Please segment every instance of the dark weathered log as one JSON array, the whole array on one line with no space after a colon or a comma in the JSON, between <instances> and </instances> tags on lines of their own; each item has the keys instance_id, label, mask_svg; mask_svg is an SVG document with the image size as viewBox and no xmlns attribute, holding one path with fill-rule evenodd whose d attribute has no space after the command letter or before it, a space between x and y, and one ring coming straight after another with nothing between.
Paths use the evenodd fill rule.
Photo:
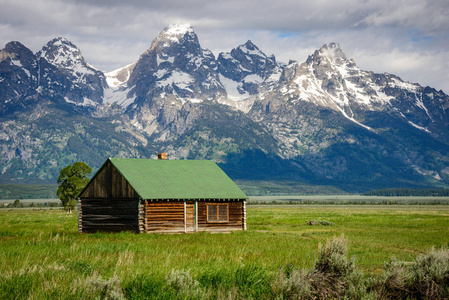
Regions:
<instances>
[{"instance_id":1,"label":"dark weathered log","mask_svg":"<svg viewBox=\"0 0 449 300\"><path fill-rule=\"evenodd\" d=\"M128 226L135 226L137 229L138 223L139 222L134 221L114 220L83 220L82 224L80 224L84 227L85 226L99 226L112 225L117 226L121 225Z\"/></svg>"},{"instance_id":2,"label":"dark weathered log","mask_svg":"<svg viewBox=\"0 0 449 300\"><path fill-rule=\"evenodd\" d=\"M83 228L83 232L87 233L104 232L116 232L127 231L134 232L138 233L139 232L137 228L133 227L119 226L105 226L97 227L99 226L95 226L93 227L87 227Z\"/></svg>"}]
</instances>

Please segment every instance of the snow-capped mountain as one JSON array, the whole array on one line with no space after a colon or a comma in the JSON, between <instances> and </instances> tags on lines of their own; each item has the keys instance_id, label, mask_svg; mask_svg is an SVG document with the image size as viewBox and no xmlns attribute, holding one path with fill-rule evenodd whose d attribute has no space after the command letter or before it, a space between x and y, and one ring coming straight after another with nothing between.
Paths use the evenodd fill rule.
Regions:
<instances>
[{"instance_id":1,"label":"snow-capped mountain","mask_svg":"<svg viewBox=\"0 0 449 300\"><path fill-rule=\"evenodd\" d=\"M292 60L287 64L277 62L274 55L268 56L250 41L217 56L200 45L199 39L190 25L182 24L166 27L136 62L114 71L105 73L88 64L77 47L65 38L55 38L35 54L18 42L9 42L0 54L0 148L2 152L0 180L48 180L55 177L60 168L76 160L84 160L96 167L108 156L149 157L159 151L167 151L172 159L198 158L215 159L234 178L302 180L312 183L337 185L352 190L392 186L420 186L449 184L449 97L441 91L406 82L391 74L378 74L360 69L353 59L348 59L338 44L330 43L315 51L302 63Z\"/></svg>"},{"instance_id":2,"label":"snow-capped mountain","mask_svg":"<svg viewBox=\"0 0 449 300\"><path fill-rule=\"evenodd\" d=\"M218 57L218 70L220 74L220 79L226 88L228 98L234 100L243 100L248 98L252 95L269 90L274 84L278 82L283 68L277 62L273 54L271 57L266 56L258 47L249 40L246 43L234 49L227 53L220 53Z\"/></svg>"},{"instance_id":3,"label":"snow-capped mountain","mask_svg":"<svg viewBox=\"0 0 449 300\"><path fill-rule=\"evenodd\" d=\"M80 107L94 107L103 102L103 91L107 84L103 73L86 63L79 49L65 38L56 38L45 45L37 54L33 54L30 50L18 42L12 42L7 44L0 54L0 90L1 102L0 107L3 106L3 113L10 107L24 107L36 100L39 95L52 102L57 102L61 105L74 105Z\"/></svg>"},{"instance_id":4,"label":"snow-capped mountain","mask_svg":"<svg viewBox=\"0 0 449 300\"><path fill-rule=\"evenodd\" d=\"M199 102L206 100L211 100L226 94L216 72L216 63L215 58L212 52L206 49L201 48L197 36L190 25L173 25L166 28L159 35L152 43L151 47L144 53L140 57L130 75L128 82L128 86L133 88L132 94L136 95L137 105L147 102L152 102L154 98L167 99L183 104L184 101Z\"/></svg>"},{"instance_id":5,"label":"snow-capped mountain","mask_svg":"<svg viewBox=\"0 0 449 300\"><path fill-rule=\"evenodd\" d=\"M301 66L296 63L288 66L284 71L282 81L277 90L282 94L281 98L289 98L313 103L320 106L330 108L341 113L347 119L367 129L373 130L367 121L366 114L370 112L382 111L397 115L405 120L412 126L441 138L449 133L447 126L440 126L435 119L448 120L447 101L447 95L430 88L424 88L419 85L405 82L398 77L390 74L377 74L359 69L353 60L348 60L339 45L335 43L331 43L315 51ZM447 142L446 138L442 139Z\"/></svg>"},{"instance_id":6,"label":"snow-capped mountain","mask_svg":"<svg viewBox=\"0 0 449 300\"><path fill-rule=\"evenodd\" d=\"M37 53L38 65L38 83L43 89L52 93L52 96L56 95L63 98L64 101L78 106L95 106L102 103L103 95L103 90L106 85L105 77L103 73L86 63L79 49L73 44L65 38L56 38L49 42Z\"/></svg>"}]
</instances>

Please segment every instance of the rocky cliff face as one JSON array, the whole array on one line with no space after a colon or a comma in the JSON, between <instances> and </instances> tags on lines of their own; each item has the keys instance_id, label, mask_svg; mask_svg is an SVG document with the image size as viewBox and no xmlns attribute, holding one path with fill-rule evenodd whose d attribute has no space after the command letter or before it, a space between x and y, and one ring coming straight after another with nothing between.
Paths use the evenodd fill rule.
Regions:
<instances>
[{"instance_id":1,"label":"rocky cliff face","mask_svg":"<svg viewBox=\"0 0 449 300\"><path fill-rule=\"evenodd\" d=\"M54 39L35 54L18 42L8 43L0 53L0 146L2 157L0 163L1 181L52 181L63 166L77 160L84 160L97 168L107 156L152 157L159 151L167 151L172 159L215 159L234 178L302 180L311 183L336 185L351 191L392 186L440 186L449 183L449 97L441 91L406 82L391 74L377 74L359 69L354 61L347 58L338 44L327 44L317 50L302 64L292 60L287 64L277 62L274 56L267 56L250 41L216 57L208 50L202 48L196 35L190 25L173 25L164 29L134 64L109 73L103 73L86 63L77 47L64 38Z\"/></svg>"},{"instance_id":2,"label":"rocky cliff face","mask_svg":"<svg viewBox=\"0 0 449 300\"><path fill-rule=\"evenodd\" d=\"M32 102L37 88L37 84L38 72L36 56L27 48L19 42L9 42L0 53L0 116L7 114L22 107L26 106L28 102Z\"/></svg>"}]
</instances>

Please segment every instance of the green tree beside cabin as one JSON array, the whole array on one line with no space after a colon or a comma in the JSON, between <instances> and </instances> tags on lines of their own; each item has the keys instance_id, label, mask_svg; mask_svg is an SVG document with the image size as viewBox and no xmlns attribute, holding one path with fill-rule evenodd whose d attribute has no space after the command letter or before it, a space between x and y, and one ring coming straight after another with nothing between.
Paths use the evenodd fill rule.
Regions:
<instances>
[{"instance_id":1,"label":"green tree beside cabin","mask_svg":"<svg viewBox=\"0 0 449 300\"><path fill-rule=\"evenodd\" d=\"M57 194L63 205L65 209L67 209L70 214L76 205L76 198L78 194L82 191L89 181L88 176L91 174L92 168L84 162L76 162L72 165L66 167L61 170L57 182L59 186L57 192Z\"/></svg>"}]
</instances>

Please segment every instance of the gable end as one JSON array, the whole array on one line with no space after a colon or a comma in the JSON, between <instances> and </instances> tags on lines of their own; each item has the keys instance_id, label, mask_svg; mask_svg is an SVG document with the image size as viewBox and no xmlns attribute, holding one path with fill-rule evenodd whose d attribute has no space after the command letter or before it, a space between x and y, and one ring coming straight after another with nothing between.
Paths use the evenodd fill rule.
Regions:
<instances>
[{"instance_id":1,"label":"gable end","mask_svg":"<svg viewBox=\"0 0 449 300\"><path fill-rule=\"evenodd\" d=\"M131 185L115 166L108 159L90 181L83 191L80 193L79 198L90 199L94 198L97 199L137 199L140 197Z\"/></svg>"}]
</instances>

